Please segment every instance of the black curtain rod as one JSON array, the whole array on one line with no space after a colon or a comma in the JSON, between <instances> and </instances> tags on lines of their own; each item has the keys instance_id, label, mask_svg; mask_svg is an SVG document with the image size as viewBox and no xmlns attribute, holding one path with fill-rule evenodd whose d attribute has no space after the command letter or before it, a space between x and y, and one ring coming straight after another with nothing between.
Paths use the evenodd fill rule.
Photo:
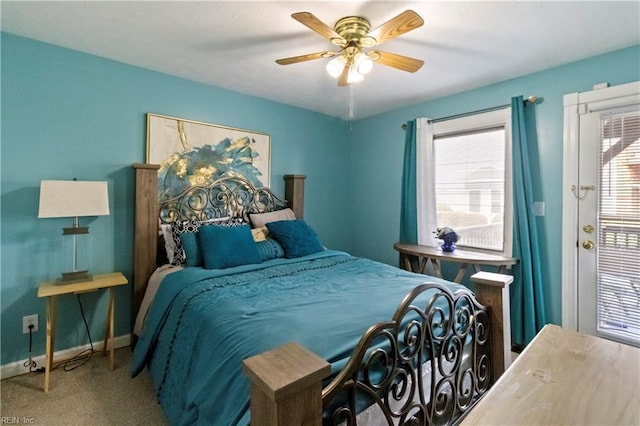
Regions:
<instances>
[{"instance_id":1,"label":"black curtain rod","mask_svg":"<svg viewBox=\"0 0 640 426\"><path fill-rule=\"evenodd\" d=\"M504 109L511 106L511 104L504 104L506 105L497 106L474 111L453 115L429 120L429 123L435 123L448 120L454 119L461 118L482 113L490 112L499 110ZM523 100L525 104L528 103L536 103L538 99L536 96L529 96L528 98ZM407 126L404 122L401 127L404 130L406 130Z\"/></svg>"}]
</instances>

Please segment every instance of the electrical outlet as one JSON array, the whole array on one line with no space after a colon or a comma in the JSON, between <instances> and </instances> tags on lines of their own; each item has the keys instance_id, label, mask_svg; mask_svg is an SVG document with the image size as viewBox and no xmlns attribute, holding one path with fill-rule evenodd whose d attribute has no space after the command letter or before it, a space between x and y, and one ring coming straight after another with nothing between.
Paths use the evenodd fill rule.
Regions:
<instances>
[{"instance_id":1,"label":"electrical outlet","mask_svg":"<svg viewBox=\"0 0 640 426\"><path fill-rule=\"evenodd\" d=\"M34 314L32 315L23 316L23 322L22 320L23 328L23 334L28 334L29 332L29 325L33 325L32 333L38 331L38 314Z\"/></svg>"}]
</instances>

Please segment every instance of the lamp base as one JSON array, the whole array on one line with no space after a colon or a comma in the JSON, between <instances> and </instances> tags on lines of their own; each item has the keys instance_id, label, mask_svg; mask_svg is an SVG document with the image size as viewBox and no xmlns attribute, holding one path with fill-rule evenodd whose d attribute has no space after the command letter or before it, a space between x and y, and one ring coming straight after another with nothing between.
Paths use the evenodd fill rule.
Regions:
<instances>
[{"instance_id":1,"label":"lamp base","mask_svg":"<svg viewBox=\"0 0 640 426\"><path fill-rule=\"evenodd\" d=\"M82 270L84 271L66 272L62 272L62 278L57 281L60 284L68 284L77 282L92 281L94 277L88 273L88 270Z\"/></svg>"}]
</instances>

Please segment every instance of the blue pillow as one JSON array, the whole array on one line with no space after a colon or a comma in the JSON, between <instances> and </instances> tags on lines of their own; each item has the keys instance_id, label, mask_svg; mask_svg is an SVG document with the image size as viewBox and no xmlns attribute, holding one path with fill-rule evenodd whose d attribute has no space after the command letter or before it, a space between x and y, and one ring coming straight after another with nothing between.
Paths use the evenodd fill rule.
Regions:
<instances>
[{"instance_id":1,"label":"blue pillow","mask_svg":"<svg viewBox=\"0 0 640 426\"><path fill-rule=\"evenodd\" d=\"M185 266L202 266L203 260L201 252L199 248L198 232L184 232L180 234L182 245L185 255Z\"/></svg>"},{"instance_id":2,"label":"blue pillow","mask_svg":"<svg viewBox=\"0 0 640 426\"><path fill-rule=\"evenodd\" d=\"M276 258L281 258L285 256L284 250L279 243L275 240L271 238L267 238L266 240L256 242L256 245L260 254L262 262L264 261Z\"/></svg>"},{"instance_id":3,"label":"blue pillow","mask_svg":"<svg viewBox=\"0 0 640 426\"><path fill-rule=\"evenodd\" d=\"M302 219L296 220L287 220L272 222L266 224L271 236L281 245L287 258L294 258L303 256L325 250L323 246L314 230Z\"/></svg>"},{"instance_id":4,"label":"blue pillow","mask_svg":"<svg viewBox=\"0 0 640 426\"><path fill-rule=\"evenodd\" d=\"M200 247L206 269L221 269L248 264L261 263L261 257L252 235L250 225L242 225L233 227L211 226L205 226L200 228L199 233Z\"/></svg>"},{"instance_id":5,"label":"blue pillow","mask_svg":"<svg viewBox=\"0 0 640 426\"><path fill-rule=\"evenodd\" d=\"M197 235L199 229L201 225L232 226L238 226L244 224L243 218L230 218L226 218L208 219L203 221L195 220L175 221L171 223L170 228L173 250L173 258L169 259L172 265L176 265L187 264L187 266L202 266L202 257L199 251ZM191 233L194 235L187 236L189 247L188 249L191 254L191 261L187 262L186 257L187 254L182 241L182 234Z\"/></svg>"}]
</instances>

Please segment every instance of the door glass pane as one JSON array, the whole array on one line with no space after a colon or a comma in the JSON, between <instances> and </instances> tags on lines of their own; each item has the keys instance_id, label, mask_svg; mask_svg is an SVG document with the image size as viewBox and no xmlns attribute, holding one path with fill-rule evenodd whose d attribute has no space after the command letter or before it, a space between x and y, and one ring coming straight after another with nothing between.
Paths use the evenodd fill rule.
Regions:
<instances>
[{"instance_id":1,"label":"door glass pane","mask_svg":"<svg viewBox=\"0 0 640 426\"><path fill-rule=\"evenodd\" d=\"M624 341L640 344L640 112L637 107L633 111L613 112L602 115L600 120L599 185L598 215L599 227L597 259L598 277L597 291L598 297L598 310L597 328L599 333Z\"/></svg>"}]
</instances>

